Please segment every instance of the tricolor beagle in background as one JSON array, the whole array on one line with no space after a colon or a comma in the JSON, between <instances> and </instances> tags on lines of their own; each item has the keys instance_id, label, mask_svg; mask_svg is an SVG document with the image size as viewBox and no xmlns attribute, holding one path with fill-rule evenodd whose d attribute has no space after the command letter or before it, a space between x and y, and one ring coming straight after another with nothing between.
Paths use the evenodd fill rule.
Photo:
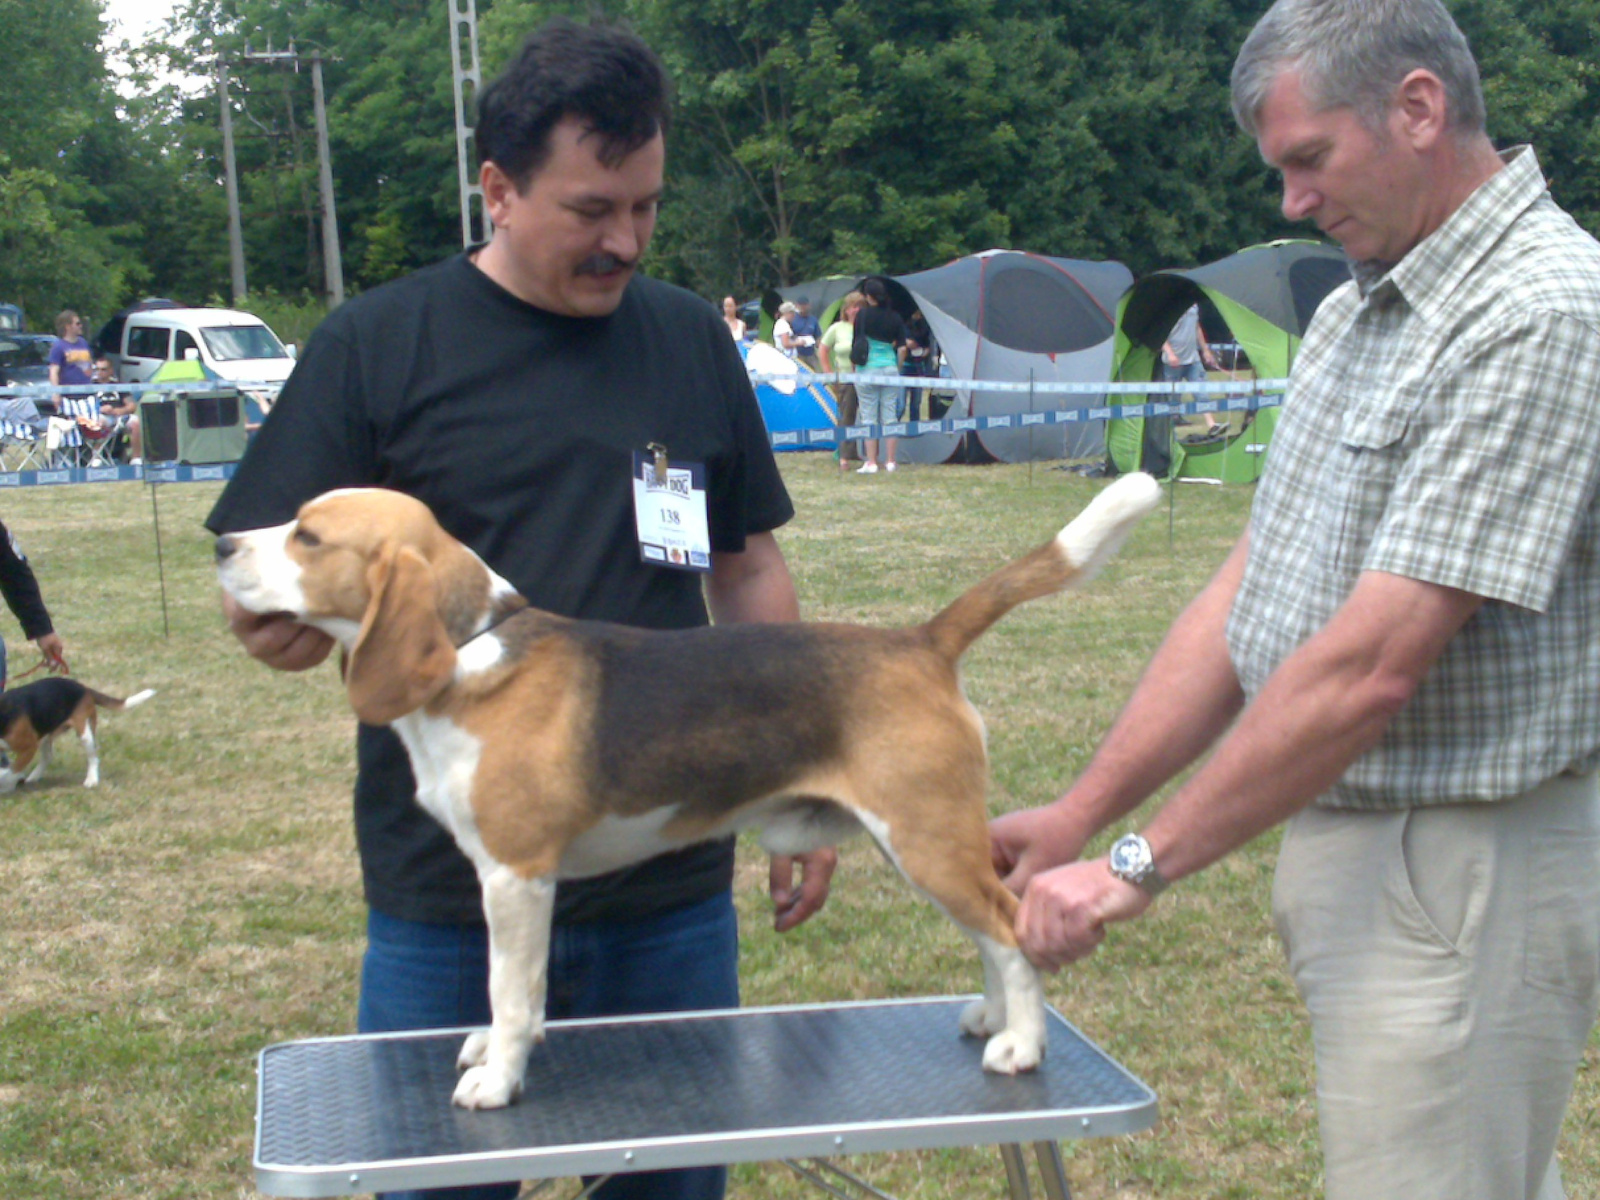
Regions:
<instances>
[{"instance_id":1,"label":"tricolor beagle in background","mask_svg":"<svg viewBox=\"0 0 1600 1200\"><path fill-rule=\"evenodd\" d=\"M1089 580L1158 500L1160 487L1148 475L1131 475L1110 485L1053 540L987 578L922 626L898 631L825 624L736 624L665 633L564 618L538 610L441 527L424 504L395 491L343 489L312 499L285 525L219 537L216 552L222 586L247 612L284 612L335 637L344 649L347 695L362 722L392 725L409 751L421 805L450 830L479 873L490 934L492 1025L466 1039L454 1100L466 1108L504 1107L520 1093L530 1048L543 1037L546 962L556 880L595 875L753 825L770 853L791 855L829 846L864 828L890 860L976 942L984 962L985 992L960 1018L964 1033L988 1038L981 1061L987 1070L1012 1074L1037 1067L1046 1047L1042 988L1013 937L1014 900L992 868L987 830L985 733L981 718L962 692L956 661L969 644L1014 606Z\"/></svg>"},{"instance_id":2,"label":"tricolor beagle in background","mask_svg":"<svg viewBox=\"0 0 1600 1200\"><path fill-rule=\"evenodd\" d=\"M0 793L12 792L20 782L36 783L51 760L55 736L69 726L80 736L89 764L83 786L91 788L99 784L99 761L96 734L98 709L120 710L137 706L156 694L148 688L123 700L98 692L71 678L51 676L0 694L0 738L12 759L0 772Z\"/></svg>"}]
</instances>

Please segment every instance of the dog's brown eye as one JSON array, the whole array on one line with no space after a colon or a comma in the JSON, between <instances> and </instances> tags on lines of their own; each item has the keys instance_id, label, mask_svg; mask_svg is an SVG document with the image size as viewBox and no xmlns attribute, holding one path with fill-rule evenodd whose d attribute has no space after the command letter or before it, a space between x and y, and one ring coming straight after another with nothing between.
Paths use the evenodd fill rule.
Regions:
<instances>
[{"instance_id":1,"label":"dog's brown eye","mask_svg":"<svg viewBox=\"0 0 1600 1200\"><path fill-rule=\"evenodd\" d=\"M320 539L314 534L302 529L297 529L293 536L293 540L300 544L309 548L313 548L320 545Z\"/></svg>"}]
</instances>

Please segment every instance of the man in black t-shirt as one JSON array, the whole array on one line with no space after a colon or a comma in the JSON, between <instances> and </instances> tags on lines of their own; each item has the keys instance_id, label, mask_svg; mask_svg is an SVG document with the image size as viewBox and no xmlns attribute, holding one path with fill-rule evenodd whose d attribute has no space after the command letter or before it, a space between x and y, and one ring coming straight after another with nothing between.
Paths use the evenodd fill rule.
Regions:
<instances>
[{"instance_id":1,"label":"man in black t-shirt","mask_svg":"<svg viewBox=\"0 0 1600 1200\"><path fill-rule=\"evenodd\" d=\"M216 533L285 522L305 499L336 486L383 485L415 495L536 606L568 616L676 629L718 622L797 620L795 589L772 531L793 515L748 380L723 322L694 295L634 274L653 230L664 165L667 84L656 57L638 40L611 27L556 21L533 35L504 75L482 93L477 137L486 207L495 227L488 244L358 297L332 313L314 336L207 525ZM369 918L358 1025L366 1032L488 1023L486 936L476 875L449 835L417 806L408 758L389 728L359 728L355 818ZM551 949L548 1013L553 1018L730 1006L737 1003L731 841L665 855L619 873L560 885ZM703 576L643 562L633 508L632 455L654 445L703 468L712 570ZM230 624L252 654L279 669L304 669L323 660L332 645L318 630L229 608ZM831 850L796 861L774 858L771 879L780 930L798 924L823 904L834 862ZM596 1196L701 1199L721 1196L725 1172L706 1169L617 1177ZM451 1197L514 1197L515 1186L452 1190Z\"/></svg>"},{"instance_id":2,"label":"man in black t-shirt","mask_svg":"<svg viewBox=\"0 0 1600 1200\"><path fill-rule=\"evenodd\" d=\"M28 561L15 540L4 525L0 523L0 593L21 626L25 637L33 642L52 670L65 670L64 644L53 628L52 620L44 603L38 582ZM0 639L0 691L5 688L7 680L7 652L4 642Z\"/></svg>"}]
</instances>

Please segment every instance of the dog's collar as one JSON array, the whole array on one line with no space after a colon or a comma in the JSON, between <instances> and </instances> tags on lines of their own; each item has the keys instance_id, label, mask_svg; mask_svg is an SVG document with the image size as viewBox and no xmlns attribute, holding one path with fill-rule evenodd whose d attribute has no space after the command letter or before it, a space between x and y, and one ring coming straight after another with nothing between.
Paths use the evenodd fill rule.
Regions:
<instances>
[{"instance_id":1,"label":"dog's collar","mask_svg":"<svg viewBox=\"0 0 1600 1200\"><path fill-rule=\"evenodd\" d=\"M486 626L455 646L457 652L473 641L490 633L516 615L527 610L529 606L528 601L519 595L503 606L503 610L494 615Z\"/></svg>"}]
</instances>

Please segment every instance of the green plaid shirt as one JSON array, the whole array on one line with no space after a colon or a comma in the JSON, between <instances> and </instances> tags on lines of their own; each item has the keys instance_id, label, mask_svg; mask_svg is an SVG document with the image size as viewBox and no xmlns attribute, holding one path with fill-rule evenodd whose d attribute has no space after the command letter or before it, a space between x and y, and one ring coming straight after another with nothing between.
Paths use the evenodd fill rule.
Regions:
<instances>
[{"instance_id":1,"label":"green plaid shirt","mask_svg":"<svg viewBox=\"0 0 1600 1200\"><path fill-rule=\"evenodd\" d=\"M1246 694L1253 698L1293 649L1328 622L1364 571L1379 571L1475 593L1487 601L1454 639L1376 748L1362 757L1318 804L1329 808L1394 808L1511 797L1565 771L1594 769L1600 757L1600 245L1553 203L1532 150L1523 146L1440 227L1389 270L1367 263L1321 306L1302 344L1252 515L1250 559L1227 628L1230 653Z\"/></svg>"}]
</instances>

